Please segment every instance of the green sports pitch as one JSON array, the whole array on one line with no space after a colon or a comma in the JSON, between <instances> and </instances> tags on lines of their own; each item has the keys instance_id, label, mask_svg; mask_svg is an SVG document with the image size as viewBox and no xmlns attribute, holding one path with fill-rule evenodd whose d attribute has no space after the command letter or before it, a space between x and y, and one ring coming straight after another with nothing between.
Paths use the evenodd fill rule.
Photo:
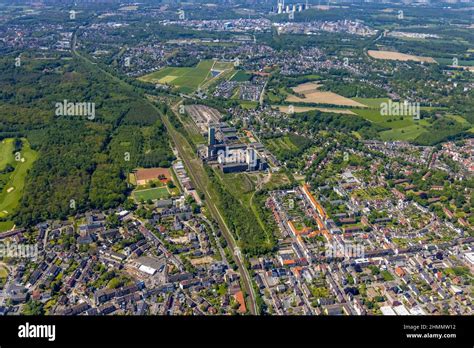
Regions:
<instances>
[{"instance_id":1,"label":"green sports pitch","mask_svg":"<svg viewBox=\"0 0 474 348\"><path fill-rule=\"evenodd\" d=\"M153 188L135 191L133 192L133 196L136 202L145 202L149 200L154 200L165 199L170 197L170 194L167 188L168 187L156 187L158 188Z\"/></svg>"}]
</instances>

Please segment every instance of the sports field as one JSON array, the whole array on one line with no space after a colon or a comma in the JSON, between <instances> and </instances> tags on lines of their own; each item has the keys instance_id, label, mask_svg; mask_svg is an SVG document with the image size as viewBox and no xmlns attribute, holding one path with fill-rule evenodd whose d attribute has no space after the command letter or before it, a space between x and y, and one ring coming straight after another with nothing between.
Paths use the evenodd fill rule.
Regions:
<instances>
[{"instance_id":1,"label":"sports field","mask_svg":"<svg viewBox=\"0 0 474 348\"><path fill-rule=\"evenodd\" d=\"M210 60L201 60L197 66L193 67L168 67L158 71L143 76L138 79L146 82L166 84L176 87L183 93L191 93L195 91L205 83L217 78L223 72L232 70L234 67L233 63Z\"/></svg>"},{"instance_id":2,"label":"sports field","mask_svg":"<svg viewBox=\"0 0 474 348\"><path fill-rule=\"evenodd\" d=\"M21 161L15 161L14 154L12 153L13 147L13 139L5 139L0 144L0 170L3 170L7 164L11 164L15 169L11 172L0 174L0 178L4 184L0 194L0 218L4 218L9 216L14 213L21 199L28 170L30 169L37 158L37 153L31 149L29 144L26 139L22 139L23 147L20 153L21 157Z\"/></svg>"},{"instance_id":3,"label":"sports field","mask_svg":"<svg viewBox=\"0 0 474 348\"><path fill-rule=\"evenodd\" d=\"M133 194L135 201L140 202L144 201L153 200L165 199L170 197L170 194L166 186L162 186L164 187L160 187L134 191Z\"/></svg>"}]
</instances>

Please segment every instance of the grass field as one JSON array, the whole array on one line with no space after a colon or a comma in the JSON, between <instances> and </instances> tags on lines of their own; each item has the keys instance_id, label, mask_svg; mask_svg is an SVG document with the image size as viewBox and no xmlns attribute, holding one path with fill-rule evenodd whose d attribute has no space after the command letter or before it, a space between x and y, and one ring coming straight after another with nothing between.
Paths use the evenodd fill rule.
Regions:
<instances>
[{"instance_id":1,"label":"grass field","mask_svg":"<svg viewBox=\"0 0 474 348\"><path fill-rule=\"evenodd\" d=\"M288 105L282 105L283 100L288 104L292 104L295 113L304 113L313 110L318 110L322 112L329 112L352 115L357 115L383 128L378 132L382 141L411 141L426 142L426 137L433 129L431 124L426 119L416 120L411 115L401 116L390 116L381 114L382 104L389 102L389 98L347 98L341 95L328 91L320 91L321 83L317 82L305 82L292 87L294 94L290 93L283 87L276 89L269 89L266 95L268 101L272 104L272 108L278 109L282 112L287 113L290 111ZM390 56L390 52L385 52L384 59L401 59L405 60L418 59L424 60L425 57L406 57L401 54ZM267 145L271 147L274 151L292 151L279 141L273 143L269 142ZM446 115L466 128L469 125L467 120L460 116L450 115ZM421 106L419 110L426 111L440 111L448 109L443 107L435 107ZM358 133L353 133L359 140L363 136ZM474 133L474 127L470 127L469 132ZM307 104L325 104L320 106Z\"/></svg>"},{"instance_id":2,"label":"grass field","mask_svg":"<svg viewBox=\"0 0 474 348\"><path fill-rule=\"evenodd\" d=\"M0 221L0 232L3 232L11 230L14 226L14 225L13 221Z\"/></svg>"},{"instance_id":3,"label":"grass field","mask_svg":"<svg viewBox=\"0 0 474 348\"><path fill-rule=\"evenodd\" d=\"M167 84L178 88L179 91L185 93L191 93L195 91L204 84L211 81L219 76L221 72L231 71L234 67L232 63L226 62L220 62L212 60L201 60L197 66L193 67L168 67L158 71L143 76L139 78L142 81L154 83ZM212 72L214 72L214 77Z\"/></svg>"},{"instance_id":4,"label":"grass field","mask_svg":"<svg viewBox=\"0 0 474 348\"><path fill-rule=\"evenodd\" d=\"M5 218L14 213L21 199L26 178L28 172L37 158L37 153L31 149L29 144L26 139L22 139L23 143L23 147L21 151L22 161L15 162L13 156L12 156L7 163L11 163L15 168L13 172L6 174L2 174L8 176L6 184L0 194L0 218ZM0 143L0 153L2 153L2 157L5 158L6 154L2 147L6 146L9 148L8 142L4 143Z\"/></svg>"},{"instance_id":5,"label":"grass field","mask_svg":"<svg viewBox=\"0 0 474 348\"><path fill-rule=\"evenodd\" d=\"M380 114L380 109L354 109L354 112L368 120L383 127L390 128L390 130L380 132L381 139L385 141L398 140L407 140L405 141L413 140L421 134L426 131L426 121L421 120L415 121L412 116L385 116Z\"/></svg>"},{"instance_id":6,"label":"grass field","mask_svg":"<svg viewBox=\"0 0 474 348\"><path fill-rule=\"evenodd\" d=\"M390 129L379 132L380 138L384 141L394 141L398 140L403 141L411 141L415 140L420 136L430 131L431 124L427 120L423 119L419 120L414 120L412 116L389 116L381 115L380 108L380 102L385 102L389 99L377 98L372 99L360 98L353 98L358 101L367 105L370 109L351 109L358 115L382 127ZM461 116L453 115L445 115L460 124L467 126L469 122ZM443 108L420 107L421 110L442 110Z\"/></svg>"},{"instance_id":7,"label":"grass field","mask_svg":"<svg viewBox=\"0 0 474 348\"><path fill-rule=\"evenodd\" d=\"M381 102L382 103L387 103L389 100L389 98L359 98L355 97L357 98L351 98L354 100L369 107L369 108L380 109Z\"/></svg>"},{"instance_id":8,"label":"grass field","mask_svg":"<svg viewBox=\"0 0 474 348\"><path fill-rule=\"evenodd\" d=\"M454 120L459 123L466 125L468 125L470 124L469 121L468 121L464 118L460 116L456 115L448 115L446 116Z\"/></svg>"},{"instance_id":9,"label":"grass field","mask_svg":"<svg viewBox=\"0 0 474 348\"><path fill-rule=\"evenodd\" d=\"M233 76L231 80L234 81L240 82L249 81L251 78L252 77L251 74L249 74L242 70L238 70Z\"/></svg>"},{"instance_id":10,"label":"grass field","mask_svg":"<svg viewBox=\"0 0 474 348\"><path fill-rule=\"evenodd\" d=\"M133 192L133 196L136 201L139 202L143 201L154 200L165 199L170 197L170 194L167 188L168 187L156 187L158 188L153 188L135 191Z\"/></svg>"},{"instance_id":11,"label":"grass field","mask_svg":"<svg viewBox=\"0 0 474 348\"><path fill-rule=\"evenodd\" d=\"M396 129L393 129L386 131L381 132L380 135L381 139L385 141L392 141L396 140L405 141L411 141L417 138L421 134L426 131L423 127L416 125L408 126Z\"/></svg>"},{"instance_id":12,"label":"grass field","mask_svg":"<svg viewBox=\"0 0 474 348\"><path fill-rule=\"evenodd\" d=\"M447 65L451 66L453 63L453 59L451 58L436 58L436 61L440 64ZM458 65L461 66L474 66L474 60L458 60Z\"/></svg>"},{"instance_id":13,"label":"grass field","mask_svg":"<svg viewBox=\"0 0 474 348\"><path fill-rule=\"evenodd\" d=\"M14 159L14 153L13 155L14 145L14 139L10 138L8 139L4 139L0 144L0 170L4 169L8 163L12 163Z\"/></svg>"},{"instance_id":14,"label":"grass field","mask_svg":"<svg viewBox=\"0 0 474 348\"><path fill-rule=\"evenodd\" d=\"M252 101L239 101L240 106L244 109L248 110L252 110L256 108L259 104L258 102Z\"/></svg>"}]
</instances>

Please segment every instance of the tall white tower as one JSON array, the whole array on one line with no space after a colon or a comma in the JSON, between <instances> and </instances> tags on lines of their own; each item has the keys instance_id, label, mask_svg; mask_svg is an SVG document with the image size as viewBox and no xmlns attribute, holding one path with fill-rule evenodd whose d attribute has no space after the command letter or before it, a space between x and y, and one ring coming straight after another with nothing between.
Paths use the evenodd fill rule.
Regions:
<instances>
[{"instance_id":1,"label":"tall white tower","mask_svg":"<svg viewBox=\"0 0 474 348\"><path fill-rule=\"evenodd\" d=\"M277 6L278 10L278 14L279 14L283 13L284 5L284 0L278 0Z\"/></svg>"}]
</instances>

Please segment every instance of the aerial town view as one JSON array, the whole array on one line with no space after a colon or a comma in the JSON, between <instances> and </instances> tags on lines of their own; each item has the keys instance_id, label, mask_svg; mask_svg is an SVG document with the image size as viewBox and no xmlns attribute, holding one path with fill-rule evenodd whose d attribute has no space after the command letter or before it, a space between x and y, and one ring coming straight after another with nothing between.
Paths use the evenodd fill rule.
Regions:
<instances>
[{"instance_id":1,"label":"aerial town view","mask_svg":"<svg viewBox=\"0 0 474 348\"><path fill-rule=\"evenodd\" d=\"M474 316L474 3L470 0L147 0L0 0L0 319L15 316L331 316L352 317L359 316Z\"/></svg>"}]
</instances>

